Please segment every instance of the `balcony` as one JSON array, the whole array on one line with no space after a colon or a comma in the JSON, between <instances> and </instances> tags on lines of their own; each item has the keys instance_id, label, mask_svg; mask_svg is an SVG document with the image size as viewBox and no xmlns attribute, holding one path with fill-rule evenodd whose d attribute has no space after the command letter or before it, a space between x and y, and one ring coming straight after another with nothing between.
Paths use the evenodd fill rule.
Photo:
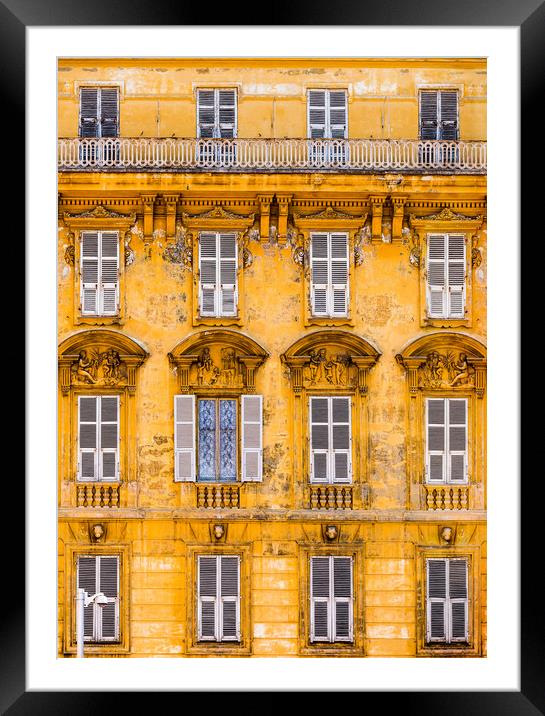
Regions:
<instances>
[{"instance_id":1,"label":"balcony","mask_svg":"<svg viewBox=\"0 0 545 716\"><path fill-rule=\"evenodd\" d=\"M141 171L166 172L230 172L279 173L308 172L375 173L386 172L434 174L486 174L486 142L355 139L254 139L124 138L101 139L61 138L58 144L58 167L60 171L94 172L98 171L127 172Z\"/></svg>"},{"instance_id":2,"label":"balcony","mask_svg":"<svg viewBox=\"0 0 545 716\"><path fill-rule=\"evenodd\" d=\"M425 485L425 501L427 510L465 510L469 509L469 486L458 486L438 487L430 485Z\"/></svg>"},{"instance_id":3,"label":"balcony","mask_svg":"<svg viewBox=\"0 0 545 716\"><path fill-rule=\"evenodd\" d=\"M309 505L310 509L353 509L353 493L351 485L310 485Z\"/></svg>"}]
</instances>

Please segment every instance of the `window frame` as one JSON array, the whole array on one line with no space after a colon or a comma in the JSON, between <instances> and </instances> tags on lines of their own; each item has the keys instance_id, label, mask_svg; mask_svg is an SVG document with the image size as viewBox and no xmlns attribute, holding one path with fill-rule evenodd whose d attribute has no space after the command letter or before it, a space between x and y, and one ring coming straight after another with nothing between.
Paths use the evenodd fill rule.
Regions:
<instances>
[{"instance_id":1,"label":"window frame","mask_svg":"<svg viewBox=\"0 0 545 716\"><path fill-rule=\"evenodd\" d=\"M440 486L468 486L471 481L469 475L470 456L469 451L470 441L469 437L470 431L470 419L471 399L470 395L457 395L453 394L446 396L427 394L423 396L424 402L424 446L425 464L425 484L431 486L435 485ZM451 400L461 400L465 402L465 448L463 452L464 458L464 481L451 479L451 468L449 458L450 452L450 438L449 434L450 422L450 404ZM443 433L444 439L443 462L443 481L431 480L430 460L431 452L429 448L429 404L430 400L444 400L444 414Z\"/></svg>"},{"instance_id":2,"label":"window frame","mask_svg":"<svg viewBox=\"0 0 545 716\"><path fill-rule=\"evenodd\" d=\"M426 258L426 314L428 319L453 321L465 319L466 311L467 289L468 280L467 249L467 238L465 234L461 232L452 232L448 233L442 232L432 233L428 232L426 236L426 243L427 247ZM458 315L452 310L451 299L451 285L449 281L449 270L450 262L449 255L451 238L463 238L463 251L464 255L461 262L464 269L464 279L462 287L462 315ZM443 308L441 313L434 313L432 309L432 288L429 280L431 267L430 264L435 260L430 257L431 249L431 237L443 237L443 250L444 254L443 263L443 289L442 302Z\"/></svg>"},{"instance_id":3,"label":"window frame","mask_svg":"<svg viewBox=\"0 0 545 716\"><path fill-rule=\"evenodd\" d=\"M90 483L113 484L121 482L121 457L120 453L121 433L122 412L121 407L121 395L119 392L111 393L87 393L77 392L77 439L77 462L76 483ZM117 400L117 444L116 448L106 448L110 452L115 450L116 460L115 475L112 479L102 477L103 465L100 457L102 449L100 446L101 442L101 428L103 424L100 418L102 407L102 398L112 398ZM97 476L95 480L82 476L82 453L87 448L81 448L81 399L96 399L96 442L94 466ZM104 421L108 424L112 424L112 421Z\"/></svg>"},{"instance_id":4,"label":"window frame","mask_svg":"<svg viewBox=\"0 0 545 716\"><path fill-rule=\"evenodd\" d=\"M198 312L199 318L226 319L239 319L239 252L237 231L199 231L197 240L198 242L198 275L199 279L198 304ZM214 308L213 312L204 312L203 283L201 280L202 247L201 236L205 234L211 235L215 234L216 239L215 254L216 271L215 269ZM222 266L222 261L234 261L235 265L235 281L233 291L234 296L233 300L234 306L234 310L232 313L220 311L223 303L221 278ZM222 259L221 254L221 237L233 235L234 240L235 254L234 258Z\"/></svg>"},{"instance_id":5,"label":"window frame","mask_svg":"<svg viewBox=\"0 0 545 716\"><path fill-rule=\"evenodd\" d=\"M309 576L310 616L309 624L310 628L309 641L313 644L320 643L348 643L352 644L354 640L354 561L352 555L310 555ZM335 597L334 590L334 565L336 559L350 559L350 597ZM329 594L328 598L314 596L313 588L314 560L328 558L328 564L329 574L328 578L329 584ZM318 600L322 601L327 598L328 613L327 638L318 638L315 633L315 606ZM344 638L338 637L336 631L336 621L333 617L336 612L336 605L339 601L349 604L349 636Z\"/></svg>"},{"instance_id":6,"label":"window frame","mask_svg":"<svg viewBox=\"0 0 545 716\"><path fill-rule=\"evenodd\" d=\"M117 596L114 598L108 597L108 603L115 603L115 636L111 637L97 636L98 630L102 631L102 620L103 608L95 602L91 605L93 614L93 635L90 637L84 637L84 643L92 644L113 643L119 643L120 639L120 617L119 613L120 585L120 559L119 555L106 555L86 554L82 553L77 555L76 562L76 584L79 584L80 562L81 558L90 558L95 559L95 564L100 565L102 559L117 559ZM95 566L95 590L87 595L91 596L101 591L99 585L100 566Z\"/></svg>"},{"instance_id":7,"label":"window frame","mask_svg":"<svg viewBox=\"0 0 545 716\"><path fill-rule=\"evenodd\" d=\"M240 588L240 554L223 554L219 555L199 554L196 556L197 562L197 580L196 584L197 606L197 639L198 643L207 642L221 643L234 642L240 645L241 639L240 614L241 589ZM215 613L214 617L215 629L214 637L208 637L203 635L202 630L202 613L201 606L204 600L209 601L211 597L201 597L201 582L200 578L201 572L201 559L212 559L216 559L216 594L214 598L215 604ZM237 591L238 593L236 597L231 596L225 597L221 594L221 579L222 561L227 558L237 558ZM236 623L235 632L235 636L230 637L223 634L223 604L226 600L231 601L235 601L236 606L235 617Z\"/></svg>"},{"instance_id":8,"label":"window frame","mask_svg":"<svg viewBox=\"0 0 545 716\"><path fill-rule=\"evenodd\" d=\"M462 92L460 86L420 86L417 88L418 92L418 135L419 141L460 141L460 104ZM423 122L422 115L422 95L426 92L435 92L439 94L448 92L452 93L456 93L456 139L445 140L437 136L431 139L422 139ZM437 117L436 135L439 134L440 121L440 110L439 108L436 115ZM438 107L440 107L441 101L439 98Z\"/></svg>"},{"instance_id":9,"label":"window frame","mask_svg":"<svg viewBox=\"0 0 545 716\"><path fill-rule=\"evenodd\" d=\"M112 318L118 316L120 311L120 239L118 230L100 230L94 231L88 230L80 231L80 239L81 245L79 255L80 260L79 271L80 297L80 309L82 317L89 318ZM83 278L84 272L83 265L85 258L83 254L83 244L85 236L91 234L98 234L98 249L96 258L97 264L97 307L96 311L85 311L84 304L84 298L85 284ZM107 313L104 309L104 282L102 279L103 271L102 238L103 234L109 234L116 235L116 242L117 252L116 256L117 266L117 280L115 283L115 311Z\"/></svg>"},{"instance_id":10,"label":"window frame","mask_svg":"<svg viewBox=\"0 0 545 716\"><path fill-rule=\"evenodd\" d=\"M344 394L340 393L331 395L327 395L309 391L307 396L308 426L308 484L313 485L353 485L354 443L353 434L354 414L354 402L352 394ZM331 467L334 460L335 453L333 449L333 422L332 407L334 399L347 399L349 402L349 433L348 464L347 466L348 480L333 480L333 473L336 471ZM312 402L317 399L328 399L328 445L332 446L327 449L327 469L328 477L327 481L320 480L316 480L314 473L314 454L315 450L312 445L312 426L319 423L312 423ZM346 423L335 423L344 425Z\"/></svg>"},{"instance_id":11,"label":"window frame","mask_svg":"<svg viewBox=\"0 0 545 716\"><path fill-rule=\"evenodd\" d=\"M238 115L239 93L238 87L234 86L222 86L204 87L200 86L195 88L196 124L196 135L197 139L221 139L221 124L219 121L219 109L220 111L219 94L222 91L233 91L235 96L234 103L234 120L233 135L232 139L236 139L238 135ZM214 136L210 138L205 138L201 137L201 124L199 121L199 91L214 91L214 122L213 133L214 135L219 132L218 136Z\"/></svg>"},{"instance_id":12,"label":"window frame","mask_svg":"<svg viewBox=\"0 0 545 716\"><path fill-rule=\"evenodd\" d=\"M242 465L241 444L242 428L241 424L242 412L242 395L222 395L215 397L208 395L201 395L195 394L195 479L196 484L208 484L233 485L242 483ZM216 426L215 447L215 457L216 479L212 480L200 480L199 477L200 428L199 423L199 403L202 401L212 401L216 404L215 411L216 425L219 426L219 431ZM217 477L220 473L221 425L219 422L221 401L234 401L236 405L235 448L236 450L236 474L234 480L221 480Z\"/></svg>"},{"instance_id":13,"label":"window frame","mask_svg":"<svg viewBox=\"0 0 545 716\"><path fill-rule=\"evenodd\" d=\"M310 264L310 314L312 319L348 319L350 311L350 233L347 231L309 231L309 238ZM346 236L346 271L345 296L345 312L336 312L334 309L334 298L335 286L342 285L333 283L333 261L340 261L343 259L333 258L332 242L333 236ZM314 261L321 263L326 263L327 267L328 280L326 290L326 309L325 313L316 312L316 286L318 285L313 279ZM327 251L328 255L326 259L314 256L314 237L327 235Z\"/></svg>"},{"instance_id":14,"label":"window frame","mask_svg":"<svg viewBox=\"0 0 545 716\"><path fill-rule=\"evenodd\" d=\"M89 90L93 90L97 91L97 135L93 138L102 139L102 121L100 117L102 100L102 90L116 90L116 95L117 111L115 123L117 132L115 136L109 138L114 139L120 137L120 111L121 93L118 85L110 84L100 84L93 85L81 84L77 86L78 100L78 137L83 138L81 133L82 123L82 91Z\"/></svg>"}]
</instances>

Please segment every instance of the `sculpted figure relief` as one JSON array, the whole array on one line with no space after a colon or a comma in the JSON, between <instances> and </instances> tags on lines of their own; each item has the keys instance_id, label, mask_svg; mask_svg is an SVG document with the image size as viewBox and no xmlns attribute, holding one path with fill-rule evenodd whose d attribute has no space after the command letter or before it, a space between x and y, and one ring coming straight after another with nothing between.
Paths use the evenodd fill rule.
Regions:
<instances>
[{"instance_id":1,"label":"sculpted figure relief","mask_svg":"<svg viewBox=\"0 0 545 716\"><path fill-rule=\"evenodd\" d=\"M339 354L335 356L327 356L326 348L321 348L317 350L312 348L309 352L310 361L306 371L306 379L313 385L324 380L328 383L334 385L344 384L348 378L348 373L347 369L350 361L349 357L345 355Z\"/></svg>"},{"instance_id":2,"label":"sculpted figure relief","mask_svg":"<svg viewBox=\"0 0 545 716\"><path fill-rule=\"evenodd\" d=\"M453 353L440 354L436 351L433 351L428 354L425 364L419 369L419 384L421 387L436 388L473 386L473 379L471 367L470 367L465 353L461 352L459 354L458 360L456 360Z\"/></svg>"},{"instance_id":3,"label":"sculpted figure relief","mask_svg":"<svg viewBox=\"0 0 545 716\"><path fill-rule=\"evenodd\" d=\"M126 377L127 373L125 364L121 360L118 351L110 347L108 350L91 355L87 350L82 349L77 360L72 366L72 371L73 379L77 382L81 382L95 384L103 382L110 385L117 383Z\"/></svg>"},{"instance_id":4,"label":"sculpted figure relief","mask_svg":"<svg viewBox=\"0 0 545 716\"><path fill-rule=\"evenodd\" d=\"M203 385L206 377L209 384L213 385L217 382L219 374L219 368L214 363L210 354L210 349L206 346L201 354L197 362L197 381L198 385Z\"/></svg>"},{"instance_id":5,"label":"sculpted figure relief","mask_svg":"<svg viewBox=\"0 0 545 716\"><path fill-rule=\"evenodd\" d=\"M94 375L96 373L97 363L98 363L97 359L88 357L86 350L81 350L77 362L72 365L72 370L76 378L83 382L95 384L96 382Z\"/></svg>"}]
</instances>

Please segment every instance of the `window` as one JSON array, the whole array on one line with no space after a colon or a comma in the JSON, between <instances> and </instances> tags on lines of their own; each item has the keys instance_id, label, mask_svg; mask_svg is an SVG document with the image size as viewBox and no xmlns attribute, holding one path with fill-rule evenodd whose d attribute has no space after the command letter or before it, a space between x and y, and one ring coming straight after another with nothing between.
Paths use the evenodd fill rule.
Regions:
<instances>
[{"instance_id":1,"label":"window","mask_svg":"<svg viewBox=\"0 0 545 716\"><path fill-rule=\"evenodd\" d=\"M431 558L426 560L426 578L427 582L426 601L426 639L429 644L437 642L449 644L459 642L468 643L468 563L466 559L444 558Z\"/></svg>"},{"instance_id":2,"label":"window","mask_svg":"<svg viewBox=\"0 0 545 716\"><path fill-rule=\"evenodd\" d=\"M262 395L244 395L239 398L207 398L190 395L176 395L175 400L175 480L180 481L221 482L236 482L240 473L242 481L262 481Z\"/></svg>"},{"instance_id":3,"label":"window","mask_svg":"<svg viewBox=\"0 0 545 716\"><path fill-rule=\"evenodd\" d=\"M348 556L322 556L310 558L310 642L353 642L353 595L352 558Z\"/></svg>"},{"instance_id":4,"label":"window","mask_svg":"<svg viewBox=\"0 0 545 716\"><path fill-rule=\"evenodd\" d=\"M90 137L117 137L119 124L118 89L111 88L81 88L80 97L79 136L83 138Z\"/></svg>"},{"instance_id":5,"label":"window","mask_svg":"<svg viewBox=\"0 0 545 716\"><path fill-rule=\"evenodd\" d=\"M465 236L458 234L438 234L428 235L427 280L427 297L428 315L432 318L464 318L465 306L465 273L466 269L465 242Z\"/></svg>"},{"instance_id":6,"label":"window","mask_svg":"<svg viewBox=\"0 0 545 716\"><path fill-rule=\"evenodd\" d=\"M79 450L78 473L78 479L82 481L115 481L119 479L119 396L84 396L80 395L78 399Z\"/></svg>"},{"instance_id":7,"label":"window","mask_svg":"<svg viewBox=\"0 0 545 716\"><path fill-rule=\"evenodd\" d=\"M347 138L347 96L345 90L320 90L314 89L308 91L308 136L312 139L321 139L325 138L342 139Z\"/></svg>"},{"instance_id":8,"label":"window","mask_svg":"<svg viewBox=\"0 0 545 716\"><path fill-rule=\"evenodd\" d=\"M235 316L237 312L237 242L235 233L200 233L199 238L199 299L200 315L205 316Z\"/></svg>"},{"instance_id":9,"label":"window","mask_svg":"<svg viewBox=\"0 0 545 716\"><path fill-rule=\"evenodd\" d=\"M458 140L458 91L448 90L443 91L437 90L420 91L420 140Z\"/></svg>"},{"instance_id":10,"label":"window","mask_svg":"<svg viewBox=\"0 0 545 716\"><path fill-rule=\"evenodd\" d=\"M209 641L220 642L227 641L240 642L240 563L239 556L225 555L205 556L199 555L198 560L198 617L197 621L199 641Z\"/></svg>"},{"instance_id":11,"label":"window","mask_svg":"<svg viewBox=\"0 0 545 716\"><path fill-rule=\"evenodd\" d=\"M237 95L235 89L198 89L197 96L198 138L214 138L231 139L237 136Z\"/></svg>"},{"instance_id":12,"label":"window","mask_svg":"<svg viewBox=\"0 0 545 716\"><path fill-rule=\"evenodd\" d=\"M311 483L351 483L351 402L350 397L314 397L310 399L310 409L311 475Z\"/></svg>"},{"instance_id":13,"label":"window","mask_svg":"<svg viewBox=\"0 0 545 716\"><path fill-rule=\"evenodd\" d=\"M428 483L447 484L456 484L467 483L467 398L426 398L426 474Z\"/></svg>"},{"instance_id":14,"label":"window","mask_svg":"<svg viewBox=\"0 0 545 716\"><path fill-rule=\"evenodd\" d=\"M348 316L348 233L311 233L311 303L313 316L336 317Z\"/></svg>"},{"instance_id":15,"label":"window","mask_svg":"<svg viewBox=\"0 0 545 716\"><path fill-rule=\"evenodd\" d=\"M112 316L117 314L119 310L119 232L94 231L96 232L84 231L81 235L81 266L80 271L81 277L80 296L82 316Z\"/></svg>"},{"instance_id":16,"label":"window","mask_svg":"<svg viewBox=\"0 0 545 716\"><path fill-rule=\"evenodd\" d=\"M107 555L83 555L77 557L77 587L85 590L89 596L102 592L107 598L107 604L101 606L95 603L84 608L84 641L95 642L112 642L119 641L119 557Z\"/></svg>"}]
</instances>

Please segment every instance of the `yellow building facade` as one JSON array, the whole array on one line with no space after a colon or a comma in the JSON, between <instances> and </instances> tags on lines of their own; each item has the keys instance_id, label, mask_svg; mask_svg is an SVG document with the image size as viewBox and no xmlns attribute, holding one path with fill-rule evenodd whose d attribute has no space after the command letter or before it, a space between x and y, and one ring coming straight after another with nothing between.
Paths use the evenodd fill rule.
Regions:
<instances>
[{"instance_id":1,"label":"yellow building facade","mask_svg":"<svg viewBox=\"0 0 545 716\"><path fill-rule=\"evenodd\" d=\"M477 59L61 59L58 69L59 546L59 656L76 656L76 589L105 593L108 604L85 608L85 655L94 657L307 656L484 656L486 652L486 61Z\"/></svg>"}]
</instances>

